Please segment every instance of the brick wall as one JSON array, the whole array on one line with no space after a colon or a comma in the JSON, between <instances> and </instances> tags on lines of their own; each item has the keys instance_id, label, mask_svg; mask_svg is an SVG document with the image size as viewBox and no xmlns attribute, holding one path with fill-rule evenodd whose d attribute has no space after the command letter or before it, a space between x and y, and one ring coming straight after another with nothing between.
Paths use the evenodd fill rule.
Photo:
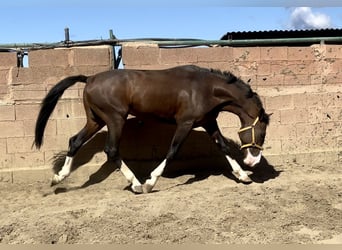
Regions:
<instances>
[{"instance_id":1,"label":"brick wall","mask_svg":"<svg viewBox=\"0 0 342 250\"><path fill-rule=\"evenodd\" d=\"M253 89L261 96L267 112L273 113L267 135L264 154L271 163L278 164L296 163L303 165L325 165L334 164L341 165L342 157L342 45L316 45L305 47L243 47L239 48L227 47L199 48L159 48L155 46L129 44L123 48L123 56L125 68L154 69L161 69L186 64L193 64L205 67L231 71L246 81L251 79L250 83ZM237 140L237 131L240 125L235 115L222 113L219 117L219 125L225 136Z\"/></svg>"},{"instance_id":2,"label":"brick wall","mask_svg":"<svg viewBox=\"0 0 342 250\"><path fill-rule=\"evenodd\" d=\"M78 83L66 91L57 106L48 123L45 134L43 146L39 152L33 146L35 121L39 111L41 101L52 86L65 77L72 75L81 74L89 75L112 68L112 48L106 46L96 47L45 50L29 52L28 58L29 62L28 67L22 68L17 67L16 53L0 53L0 176L0 180L9 178L5 173L15 170L47 168L51 166L51 159L54 154L67 149L69 137L80 130L84 125L85 118L82 100L83 83Z\"/></svg>"},{"instance_id":3,"label":"brick wall","mask_svg":"<svg viewBox=\"0 0 342 250\"><path fill-rule=\"evenodd\" d=\"M267 112L273 112L271 123L268 129L264 154L269 162L274 165L292 163L309 166L341 166L342 134L341 130L342 116L342 45L316 45L308 47L251 47L237 48L227 47L161 49L136 45L123 47L124 68L158 69L187 64L195 64L201 66L231 71L245 80L251 79L252 88L261 96ZM79 83L66 91L57 106L48 123L45 134L43 147L39 151L32 147L34 136L34 127L41 101L51 87L64 77L77 74L91 74L110 69L112 65L112 51L110 47L93 47L34 51L29 53L29 68L16 68L17 61L15 53L0 53L0 181L49 179L52 159L55 155L67 149L68 139L82 128L85 120L82 99L83 84ZM121 150L123 157L131 161L130 167L151 168L165 156L174 128L167 125L158 125L147 122L143 124L131 118L124 131ZM188 159L200 159L192 163L193 167L220 165L225 164L217 151L203 131L194 131L185 143L179 155L179 166L190 165ZM80 151L77 166L84 164L99 168L106 158L102 151L106 133L100 133ZM225 136L238 141L237 131L240 125L236 116L229 113L222 113L217 120ZM95 172L84 167L78 173L88 176ZM31 174L27 171L16 171L44 169L43 175Z\"/></svg>"}]
</instances>

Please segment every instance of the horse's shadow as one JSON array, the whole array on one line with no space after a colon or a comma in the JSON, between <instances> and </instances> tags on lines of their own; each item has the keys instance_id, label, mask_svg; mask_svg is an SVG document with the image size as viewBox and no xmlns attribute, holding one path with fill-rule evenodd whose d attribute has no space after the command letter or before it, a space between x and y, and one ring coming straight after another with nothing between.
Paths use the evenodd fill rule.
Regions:
<instances>
[{"instance_id":1,"label":"horse's shadow","mask_svg":"<svg viewBox=\"0 0 342 250\"><path fill-rule=\"evenodd\" d=\"M127 119L123 132L120 145L120 154L125 163L142 183L148 178L151 172L165 157L175 130L175 126L150 120L146 120L142 121L135 118ZM176 157L164 171L163 177L170 178L174 178L188 174L194 176L186 181L183 185L190 184L205 179L211 175L222 175L237 182L240 182L231 172L231 168L224 155L211 139L206 132L193 130L184 143ZM253 169L246 167L243 163L243 157L238 144L228 139L231 156L237 160L243 168L253 172L250 176L254 182L261 183L277 177L280 173L263 157L261 162ZM83 146L75 156L72 171L74 171L91 160L95 154L103 151L105 141L107 134L105 130L96 135ZM115 165L107 161L95 172L90 175L88 180L80 187L67 189L58 187L54 193L65 192L74 189L85 188L103 181L109 177L116 169ZM61 152L55 155L53 162L53 169L56 174L63 165L65 158L65 152Z\"/></svg>"}]
</instances>

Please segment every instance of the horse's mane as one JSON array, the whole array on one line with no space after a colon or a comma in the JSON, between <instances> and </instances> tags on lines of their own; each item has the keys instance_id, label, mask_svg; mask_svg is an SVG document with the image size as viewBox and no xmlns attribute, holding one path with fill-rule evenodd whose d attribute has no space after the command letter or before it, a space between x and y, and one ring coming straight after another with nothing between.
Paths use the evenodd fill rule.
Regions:
<instances>
[{"instance_id":1,"label":"horse's mane","mask_svg":"<svg viewBox=\"0 0 342 250\"><path fill-rule=\"evenodd\" d=\"M242 80L242 79L234 75L232 72L228 71L223 71L216 69L209 69L210 72L216 75L225 79L227 84L234 84L240 89L245 92L245 97L249 99L250 98L254 99L255 102L260 111L259 119L267 124L269 124L269 116L265 111L263 107L262 102L258 94L252 90L250 85Z\"/></svg>"}]
</instances>

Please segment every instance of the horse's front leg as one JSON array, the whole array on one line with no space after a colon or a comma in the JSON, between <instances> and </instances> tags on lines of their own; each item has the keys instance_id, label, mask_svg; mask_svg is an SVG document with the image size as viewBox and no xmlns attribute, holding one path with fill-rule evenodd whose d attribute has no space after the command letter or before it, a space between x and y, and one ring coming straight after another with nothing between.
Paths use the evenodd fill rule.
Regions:
<instances>
[{"instance_id":1,"label":"horse's front leg","mask_svg":"<svg viewBox=\"0 0 342 250\"><path fill-rule=\"evenodd\" d=\"M237 179L244 183L251 183L252 181L250 177L248 175L241 167L237 161L229 156L230 152L229 153L229 148L227 142L227 141L221 133L218 127L216 120L209 123L204 126L204 127L208 133L219 147L220 147L221 151L225 154L227 160L232 168L233 172L232 173Z\"/></svg>"},{"instance_id":2,"label":"horse's front leg","mask_svg":"<svg viewBox=\"0 0 342 250\"><path fill-rule=\"evenodd\" d=\"M153 170L150 175L150 178L146 180L145 184L143 185L143 189L144 193L150 193L158 180L162 174L166 166L168 165L169 161L173 159L178 151L180 147L188 135L191 130L193 126L193 121L187 121L185 122L178 122L177 128L173 137L170 148L165 159L158 165L156 169Z\"/></svg>"}]
</instances>

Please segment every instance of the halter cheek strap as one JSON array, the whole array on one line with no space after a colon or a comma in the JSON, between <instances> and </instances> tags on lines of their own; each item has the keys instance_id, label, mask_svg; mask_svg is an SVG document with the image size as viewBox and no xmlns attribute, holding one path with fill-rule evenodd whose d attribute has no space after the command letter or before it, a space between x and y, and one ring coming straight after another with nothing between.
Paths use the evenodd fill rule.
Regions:
<instances>
[{"instance_id":1,"label":"halter cheek strap","mask_svg":"<svg viewBox=\"0 0 342 250\"><path fill-rule=\"evenodd\" d=\"M237 132L240 133L241 133L251 129L252 137L252 142L247 144L242 145L240 148L240 149L249 148L251 147L256 148L260 150L263 150L263 147L259 145L255 142L255 126L259 120L259 117L257 117L253 123L253 124L247 127L243 128L242 128Z\"/></svg>"}]
</instances>

